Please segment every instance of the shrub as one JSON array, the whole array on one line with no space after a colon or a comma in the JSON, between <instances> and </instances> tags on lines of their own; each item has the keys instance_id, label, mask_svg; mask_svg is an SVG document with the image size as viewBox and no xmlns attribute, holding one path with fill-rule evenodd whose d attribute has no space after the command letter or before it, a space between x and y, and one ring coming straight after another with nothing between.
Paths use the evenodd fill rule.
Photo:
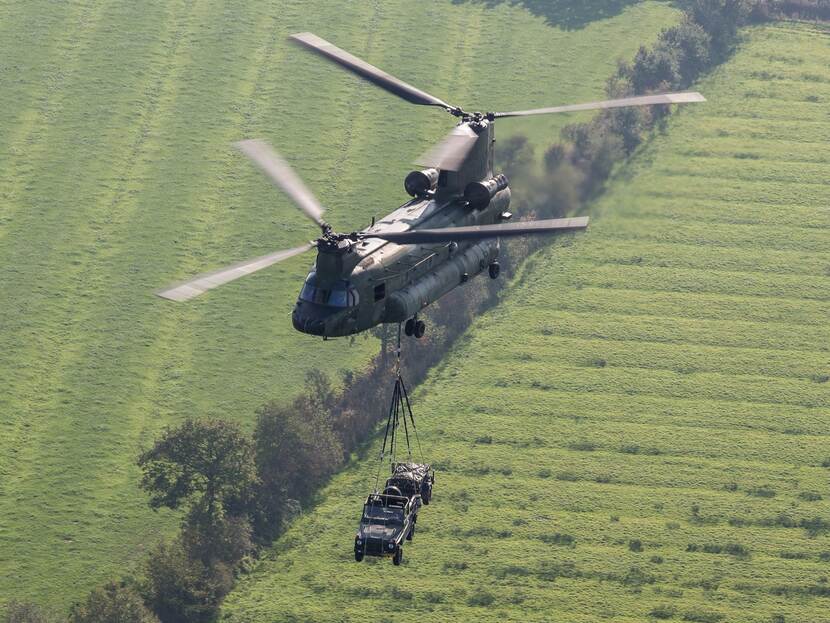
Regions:
<instances>
[{"instance_id":1,"label":"shrub","mask_svg":"<svg viewBox=\"0 0 830 623\"><path fill-rule=\"evenodd\" d=\"M146 607L142 598L133 587L123 582L110 582L103 587L95 589L90 593L85 602L73 606L70 612L69 623L158 623L159 619Z\"/></svg>"},{"instance_id":2,"label":"shrub","mask_svg":"<svg viewBox=\"0 0 830 623\"><path fill-rule=\"evenodd\" d=\"M806 530L810 537L815 537L830 530L830 523L819 517L815 517L810 519L802 519L798 525Z\"/></svg>"},{"instance_id":3,"label":"shrub","mask_svg":"<svg viewBox=\"0 0 830 623\"><path fill-rule=\"evenodd\" d=\"M180 541L175 541L169 544L162 543L150 554L146 567L146 584L143 591L146 603L164 623L174 623L184 621L191 623L209 623L216 618L221 600L229 591L232 585L233 577L229 566L219 563L210 567L197 560L190 559Z\"/></svg>"},{"instance_id":4,"label":"shrub","mask_svg":"<svg viewBox=\"0 0 830 623\"><path fill-rule=\"evenodd\" d=\"M570 546L574 546L576 539L572 535L564 533L557 533L551 534L544 534L539 537L541 541L547 544Z\"/></svg>"},{"instance_id":5,"label":"shrub","mask_svg":"<svg viewBox=\"0 0 830 623\"><path fill-rule=\"evenodd\" d=\"M670 619L674 617L677 611L675 607L670 605L662 605L655 608L650 611L649 615L657 619L665 620L666 619Z\"/></svg>"},{"instance_id":6,"label":"shrub","mask_svg":"<svg viewBox=\"0 0 830 623\"><path fill-rule=\"evenodd\" d=\"M751 496L765 498L771 498L776 496L776 491L767 485L764 485L759 487L753 488L747 490L747 494Z\"/></svg>"},{"instance_id":7,"label":"shrub","mask_svg":"<svg viewBox=\"0 0 830 623\"><path fill-rule=\"evenodd\" d=\"M529 576L532 572L527 568L522 566L512 565L511 565L497 569L493 573L494 576L501 579L512 576L517 576L522 577Z\"/></svg>"},{"instance_id":8,"label":"shrub","mask_svg":"<svg viewBox=\"0 0 830 623\"><path fill-rule=\"evenodd\" d=\"M637 539L633 539L628 542L628 549L633 552L643 552L643 546L641 540Z\"/></svg>"},{"instance_id":9,"label":"shrub","mask_svg":"<svg viewBox=\"0 0 830 623\"><path fill-rule=\"evenodd\" d=\"M479 591L469 597L466 603L471 606L488 606L492 605L495 601L495 597L490 593L486 591Z\"/></svg>"},{"instance_id":10,"label":"shrub","mask_svg":"<svg viewBox=\"0 0 830 623\"><path fill-rule=\"evenodd\" d=\"M30 603L11 600L6 606L0 617L1 623L56 623L58 619L52 617L43 610L40 606Z\"/></svg>"},{"instance_id":11,"label":"shrub","mask_svg":"<svg viewBox=\"0 0 830 623\"><path fill-rule=\"evenodd\" d=\"M543 468L537 473L537 477L545 479L548 478L552 475L551 470L547 469L548 468Z\"/></svg>"},{"instance_id":12,"label":"shrub","mask_svg":"<svg viewBox=\"0 0 830 623\"><path fill-rule=\"evenodd\" d=\"M696 623L717 623L722 620L723 620L724 616L715 612L698 610L694 610L685 613L683 617L683 621L688 621Z\"/></svg>"}]
</instances>

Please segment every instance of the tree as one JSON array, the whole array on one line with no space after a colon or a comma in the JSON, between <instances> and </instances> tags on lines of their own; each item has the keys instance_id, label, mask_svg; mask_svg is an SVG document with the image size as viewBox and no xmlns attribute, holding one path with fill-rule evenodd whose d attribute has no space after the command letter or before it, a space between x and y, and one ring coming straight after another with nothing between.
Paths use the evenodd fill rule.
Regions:
<instances>
[{"instance_id":1,"label":"tree","mask_svg":"<svg viewBox=\"0 0 830 623\"><path fill-rule=\"evenodd\" d=\"M272 403L266 405L258 412L254 438L256 450L256 463L261 483L257 491L256 509L253 513L254 530L258 537L265 540L273 539L278 532L291 500L306 500L343 460L343 449L334 428L332 414L335 408L336 398L326 375L313 369L307 376L305 393L299 397L288 407Z\"/></svg>"},{"instance_id":2,"label":"tree","mask_svg":"<svg viewBox=\"0 0 830 623\"><path fill-rule=\"evenodd\" d=\"M129 585L123 582L111 582L100 588L94 589L89 595L84 603L73 606L70 612L69 623L159 623L159 619L147 608L139 594Z\"/></svg>"},{"instance_id":3,"label":"tree","mask_svg":"<svg viewBox=\"0 0 830 623\"><path fill-rule=\"evenodd\" d=\"M146 565L146 581L143 591L146 603L155 613L163 623L209 623L215 620L221 600L230 590L233 584L233 575L230 567L222 562L207 566L201 560L191 558L180 540L167 544L162 542L151 554Z\"/></svg>"},{"instance_id":4,"label":"tree","mask_svg":"<svg viewBox=\"0 0 830 623\"><path fill-rule=\"evenodd\" d=\"M678 71L680 79L678 86L685 87L693 83L697 78L710 64L710 53L711 39L701 25L686 17L681 23L663 32L661 38L669 47L678 50Z\"/></svg>"},{"instance_id":5,"label":"tree","mask_svg":"<svg viewBox=\"0 0 830 623\"><path fill-rule=\"evenodd\" d=\"M686 0L687 12L692 18L711 38L711 48L714 59L721 60L727 56L731 49L735 39L738 27L745 23L750 13L751 6L749 0Z\"/></svg>"},{"instance_id":6,"label":"tree","mask_svg":"<svg viewBox=\"0 0 830 623\"><path fill-rule=\"evenodd\" d=\"M229 510L233 515L244 509L257 481L256 468L252 443L242 432L237 424L216 420L204 420L188 419L178 428L168 428L154 446L139 457L138 464L143 471L141 486L150 493L150 506L155 509L162 507L175 509L184 504L189 507L188 522L210 524L222 519Z\"/></svg>"}]
</instances>

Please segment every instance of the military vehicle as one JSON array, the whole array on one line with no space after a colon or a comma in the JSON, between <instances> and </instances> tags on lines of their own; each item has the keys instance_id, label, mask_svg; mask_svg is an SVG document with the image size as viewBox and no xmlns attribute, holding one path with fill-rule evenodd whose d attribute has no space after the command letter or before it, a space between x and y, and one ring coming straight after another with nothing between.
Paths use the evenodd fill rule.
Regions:
<instances>
[{"instance_id":1,"label":"military vehicle","mask_svg":"<svg viewBox=\"0 0 830 623\"><path fill-rule=\"evenodd\" d=\"M400 565L403 557L403 539L411 540L414 530L416 518L416 510L414 502L393 488L391 492L382 494L374 493L367 497L354 545L354 555L357 562L362 561L365 555L391 557L394 565Z\"/></svg>"},{"instance_id":2,"label":"military vehicle","mask_svg":"<svg viewBox=\"0 0 830 623\"><path fill-rule=\"evenodd\" d=\"M508 112L470 112L405 83L309 32L292 35L293 41L412 104L442 108L458 119L458 123L445 139L418 162L425 168L411 172L404 180L404 189L413 198L366 229L341 234L323 219L324 208L284 160L265 141L247 140L236 144L322 231L319 239L289 250L280 251L200 276L157 292L163 297L179 302L312 249L317 249L316 263L305 280L292 315L293 326L299 331L324 338L356 334L382 323L405 323L405 334L422 337L426 328L417 313L441 297L486 269L492 279L499 277L499 238L585 230L588 217L553 219L511 223L509 180L494 171L495 120L503 118L636 106L663 105L705 101L698 92L649 95L575 105Z\"/></svg>"},{"instance_id":3,"label":"military vehicle","mask_svg":"<svg viewBox=\"0 0 830 623\"><path fill-rule=\"evenodd\" d=\"M386 488L395 488L403 495L410 498L416 504L416 514L422 505L430 504L435 477L434 472L429 464L421 464L409 462L393 462L392 467L392 476L386 480Z\"/></svg>"}]
</instances>

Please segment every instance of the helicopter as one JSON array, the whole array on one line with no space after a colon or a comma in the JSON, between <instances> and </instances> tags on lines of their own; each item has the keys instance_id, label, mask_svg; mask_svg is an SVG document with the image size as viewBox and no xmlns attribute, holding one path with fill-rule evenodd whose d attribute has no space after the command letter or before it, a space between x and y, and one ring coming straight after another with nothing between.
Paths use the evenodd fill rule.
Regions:
<instances>
[{"instance_id":1,"label":"helicopter","mask_svg":"<svg viewBox=\"0 0 830 623\"><path fill-rule=\"evenodd\" d=\"M450 104L371 65L308 31L289 37L294 42L409 103L440 108L459 120L448 136L416 163L424 167L407 174L403 186L411 199L385 217L358 231L339 233L323 219L325 209L288 164L267 142L257 139L241 141L235 145L321 230L321 237L296 248L279 251L204 274L157 292L160 297L183 302L214 288L316 248L316 263L304 281L291 317L295 330L324 338L351 336L383 323L403 323L405 335L422 338L427 327L417 314L446 294L487 269L491 279L499 278L500 239L515 236L553 234L583 230L589 225L586 216L509 223L511 191L506 176L494 172L495 121L504 118L628 107L702 102L706 99L698 92L667 93L512 112L470 112Z\"/></svg>"}]
</instances>

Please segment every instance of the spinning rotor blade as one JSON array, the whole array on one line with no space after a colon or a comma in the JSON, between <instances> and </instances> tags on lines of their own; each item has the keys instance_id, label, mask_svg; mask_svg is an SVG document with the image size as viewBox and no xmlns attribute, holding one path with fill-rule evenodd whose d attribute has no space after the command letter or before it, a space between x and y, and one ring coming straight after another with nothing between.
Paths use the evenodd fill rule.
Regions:
<instances>
[{"instance_id":1,"label":"spinning rotor blade","mask_svg":"<svg viewBox=\"0 0 830 623\"><path fill-rule=\"evenodd\" d=\"M189 300L209 290L260 270L304 252L316 246L313 242L297 248L275 252L261 257L245 261L208 273L197 276L190 280L169 287L155 293L160 297L179 302Z\"/></svg>"},{"instance_id":2,"label":"spinning rotor blade","mask_svg":"<svg viewBox=\"0 0 830 623\"><path fill-rule=\"evenodd\" d=\"M478 136L467 123L462 123L454 128L445 138L442 142L436 145L416 162L417 164L444 170L458 171L462 166L469 152L475 144Z\"/></svg>"},{"instance_id":3,"label":"spinning rotor blade","mask_svg":"<svg viewBox=\"0 0 830 623\"><path fill-rule=\"evenodd\" d=\"M411 103L421 105L438 106L453 111L453 107L438 98L415 87L371 65L310 32L293 34L291 38L306 47L335 63L393 94Z\"/></svg>"},{"instance_id":4,"label":"spinning rotor blade","mask_svg":"<svg viewBox=\"0 0 830 623\"><path fill-rule=\"evenodd\" d=\"M697 92L684 92L682 93L672 93L634 97L581 104L511 112L495 113L494 118L520 117L544 114L572 112L615 108L633 106L645 106L663 104L675 104L701 102L706 101L703 95Z\"/></svg>"},{"instance_id":5,"label":"spinning rotor blade","mask_svg":"<svg viewBox=\"0 0 830 623\"><path fill-rule=\"evenodd\" d=\"M266 141L256 139L237 142L235 146L259 167L267 177L291 199L310 218L322 228L326 225L322 217L324 209L314 195L294 172L288 164Z\"/></svg>"},{"instance_id":6,"label":"spinning rotor blade","mask_svg":"<svg viewBox=\"0 0 830 623\"><path fill-rule=\"evenodd\" d=\"M372 233L365 237L374 237L400 244L420 244L482 239L489 238L552 233L585 229L588 225L589 217L578 217L489 225L433 229L425 229L402 232Z\"/></svg>"}]
</instances>

